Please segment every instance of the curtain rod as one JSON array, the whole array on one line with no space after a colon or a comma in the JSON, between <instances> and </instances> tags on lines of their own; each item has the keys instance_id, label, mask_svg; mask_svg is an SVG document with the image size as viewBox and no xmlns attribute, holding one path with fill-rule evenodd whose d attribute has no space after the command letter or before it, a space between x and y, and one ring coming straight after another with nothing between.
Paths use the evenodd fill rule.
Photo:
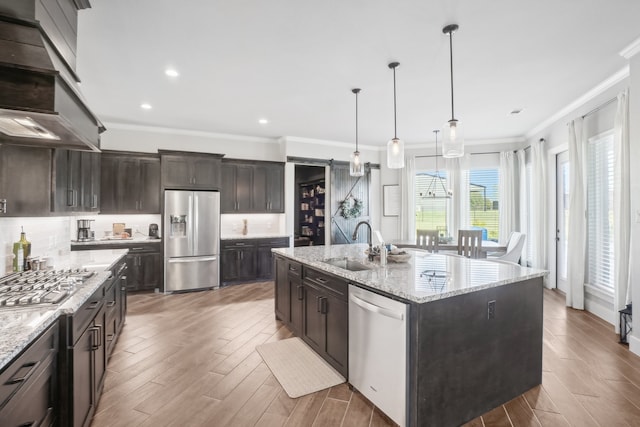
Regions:
<instances>
[{"instance_id":1,"label":"curtain rod","mask_svg":"<svg viewBox=\"0 0 640 427\"><path fill-rule=\"evenodd\" d=\"M583 119L597 112L612 103L617 100L617 96L601 104L588 112L581 116Z\"/></svg>"},{"instance_id":2,"label":"curtain rod","mask_svg":"<svg viewBox=\"0 0 640 427\"><path fill-rule=\"evenodd\" d=\"M477 155L496 154L500 154L500 152L484 152L480 153L470 153L468 154L472 156ZM415 156L415 158L429 158L438 156L439 157L443 157L440 155L422 155L418 156Z\"/></svg>"}]
</instances>

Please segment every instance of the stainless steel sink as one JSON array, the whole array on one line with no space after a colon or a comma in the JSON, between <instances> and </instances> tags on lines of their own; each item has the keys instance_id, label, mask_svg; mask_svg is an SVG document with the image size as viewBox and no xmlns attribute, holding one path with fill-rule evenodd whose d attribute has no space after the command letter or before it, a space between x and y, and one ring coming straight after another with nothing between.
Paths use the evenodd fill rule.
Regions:
<instances>
[{"instance_id":1,"label":"stainless steel sink","mask_svg":"<svg viewBox=\"0 0 640 427\"><path fill-rule=\"evenodd\" d=\"M352 260L345 258L333 258L329 259L323 261L323 262L336 267L351 271L360 271L369 270L373 268L358 261Z\"/></svg>"}]
</instances>

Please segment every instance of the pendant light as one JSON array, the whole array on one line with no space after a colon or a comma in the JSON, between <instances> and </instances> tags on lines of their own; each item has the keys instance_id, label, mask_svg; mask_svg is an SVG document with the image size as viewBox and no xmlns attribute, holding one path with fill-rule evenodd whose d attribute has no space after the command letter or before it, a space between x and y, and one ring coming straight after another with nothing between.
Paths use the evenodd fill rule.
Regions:
<instances>
[{"instance_id":1,"label":"pendant light","mask_svg":"<svg viewBox=\"0 0 640 427\"><path fill-rule=\"evenodd\" d=\"M355 136L356 148L351 156L350 163L350 176L364 176L364 168L361 160L360 155L358 148L358 93L362 90L359 88L355 88L351 90L355 95L355 114Z\"/></svg>"},{"instance_id":2,"label":"pendant light","mask_svg":"<svg viewBox=\"0 0 640 427\"><path fill-rule=\"evenodd\" d=\"M436 164L435 171L435 175L433 175L431 181L428 185L426 195L430 198L452 198L453 192L445 186L445 180L440 176L438 166L438 134L439 130L434 130L435 136L435 158Z\"/></svg>"},{"instance_id":3,"label":"pendant light","mask_svg":"<svg viewBox=\"0 0 640 427\"><path fill-rule=\"evenodd\" d=\"M387 143L387 164L388 168L395 169L404 168L404 142L397 137L396 108L396 69L400 64L397 62L393 62L387 65L389 68L393 69L394 99L394 138Z\"/></svg>"},{"instance_id":4,"label":"pendant light","mask_svg":"<svg viewBox=\"0 0 640 427\"><path fill-rule=\"evenodd\" d=\"M464 155L464 138L462 124L455 118L454 109L453 66L452 35L460 27L456 24L446 25L442 30L444 34L449 34L450 44L450 66L451 88L451 118L444 127L443 136L443 157L448 158L460 157Z\"/></svg>"}]
</instances>

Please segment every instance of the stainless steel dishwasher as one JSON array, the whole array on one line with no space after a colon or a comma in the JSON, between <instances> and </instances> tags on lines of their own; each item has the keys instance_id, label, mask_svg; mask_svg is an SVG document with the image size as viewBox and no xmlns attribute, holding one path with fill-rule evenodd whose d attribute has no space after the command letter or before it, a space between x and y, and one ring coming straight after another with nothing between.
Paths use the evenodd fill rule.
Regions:
<instances>
[{"instance_id":1,"label":"stainless steel dishwasher","mask_svg":"<svg viewBox=\"0 0 640 427\"><path fill-rule=\"evenodd\" d=\"M406 426L407 366L407 323L408 305L352 285L349 285L349 382L390 418L402 427Z\"/></svg>"}]
</instances>

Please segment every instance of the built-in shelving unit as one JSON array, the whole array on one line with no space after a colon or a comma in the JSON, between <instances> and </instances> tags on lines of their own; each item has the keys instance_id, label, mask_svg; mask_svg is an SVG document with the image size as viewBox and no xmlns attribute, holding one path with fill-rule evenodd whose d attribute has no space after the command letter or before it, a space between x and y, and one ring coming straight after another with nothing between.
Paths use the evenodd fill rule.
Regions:
<instances>
[{"instance_id":1,"label":"built-in shelving unit","mask_svg":"<svg viewBox=\"0 0 640 427\"><path fill-rule=\"evenodd\" d=\"M308 238L311 245L324 245L325 239L325 180L318 180L299 184L299 236Z\"/></svg>"}]
</instances>

